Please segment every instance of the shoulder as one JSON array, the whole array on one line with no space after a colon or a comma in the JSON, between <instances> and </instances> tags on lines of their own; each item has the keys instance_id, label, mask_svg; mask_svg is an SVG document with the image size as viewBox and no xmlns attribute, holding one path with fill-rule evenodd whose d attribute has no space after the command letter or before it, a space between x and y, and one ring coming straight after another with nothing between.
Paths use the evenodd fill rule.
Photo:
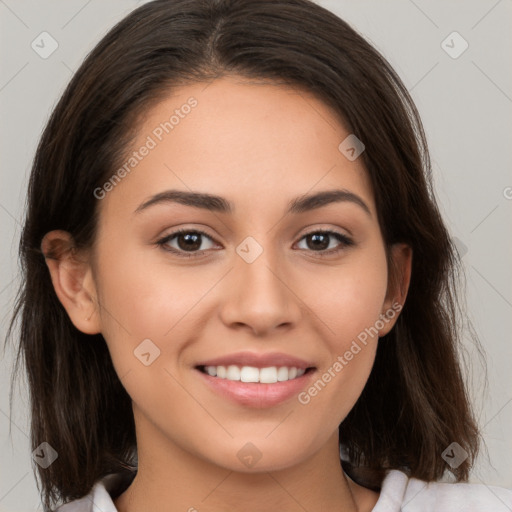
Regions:
<instances>
[{"instance_id":1,"label":"shoulder","mask_svg":"<svg viewBox=\"0 0 512 512\"><path fill-rule=\"evenodd\" d=\"M57 508L52 512L118 512L114 504L114 499L130 484L136 473L129 474L125 473L111 473L96 482L89 493L85 496L79 499L67 503Z\"/></svg>"},{"instance_id":2,"label":"shoulder","mask_svg":"<svg viewBox=\"0 0 512 512\"><path fill-rule=\"evenodd\" d=\"M512 490L501 487L491 486L485 484L463 483L428 482L409 477L403 472L396 470L391 470L386 476L383 482L380 497L372 512L398 512L402 510L409 512L429 512L433 511L440 512L510 512L512 508Z\"/></svg>"},{"instance_id":3,"label":"shoulder","mask_svg":"<svg viewBox=\"0 0 512 512\"><path fill-rule=\"evenodd\" d=\"M57 508L54 512L117 512L111 497L105 486L105 480L102 479L95 484L89 494L79 499L67 503Z\"/></svg>"}]
</instances>

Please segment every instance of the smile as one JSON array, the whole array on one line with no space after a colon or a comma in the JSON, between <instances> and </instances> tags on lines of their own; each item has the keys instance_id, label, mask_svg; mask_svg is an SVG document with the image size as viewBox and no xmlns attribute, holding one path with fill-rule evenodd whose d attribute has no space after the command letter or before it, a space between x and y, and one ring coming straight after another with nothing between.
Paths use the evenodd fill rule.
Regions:
<instances>
[{"instance_id":1,"label":"smile","mask_svg":"<svg viewBox=\"0 0 512 512\"><path fill-rule=\"evenodd\" d=\"M278 382L282 382L296 379L301 377L307 370L303 368L280 366L282 367L272 366L260 368L249 366L244 366L232 365L226 366L221 365L217 366L201 366L197 368L210 376L232 381L236 381L248 383L257 383L272 384Z\"/></svg>"},{"instance_id":2,"label":"smile","mask_svg":"<svg viewBox=\"0 0 512 512\"><path fill-rule=\"evenodd\" d=\"M248 366L230 365L209 365L195 367L197 374L208 388L218 396L245 407L256 408L267 408L279 405L292 399L309 385L317 373L316 367L301 368L293 367L264 367L260 368Z\"/></svg>"}]
</instances>

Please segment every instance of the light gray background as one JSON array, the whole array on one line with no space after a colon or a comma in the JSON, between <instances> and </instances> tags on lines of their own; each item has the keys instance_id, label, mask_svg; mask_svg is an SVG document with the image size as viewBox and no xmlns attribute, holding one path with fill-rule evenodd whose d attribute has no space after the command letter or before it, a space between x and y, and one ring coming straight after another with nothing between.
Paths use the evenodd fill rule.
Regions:
<instances>
[{"instance_id":1,"label":"light gray background","mask_svg":"<svg viewBox=\"0 0 512 512\"><path fill-rule=\"evenodd\" d=\"M511 137L512 89L512 0L506 0L413 0L318 0L320 4L330 9L351 24L377 47L396 69L413 96L424 122L432 156L436 190L445 219L462 252L467 276L467 293L470 315L487 353L489 385L487 394L482 394L484 379L474 347L467 342L467 349L474 362L471 387L491 462L482 456L470 480L512 488L512 375L510 369L512 361L512 278L511 212L512 208ZM50 112L73 73L87 53L114 24L142 2L114 0L21 1L0 0L1 48L0 99L1 124L0 255L0 280L1 334L4 338L18 280L17 252L27 181L36 144ZM0 363L0 511L22 512L42 510L33 473L29 444L28 395L25 383L16 388L14 415L9 416L8 395L12 353L8 351ZM445 52L440 43L455 30L469 43L468 49L455 60ZM58 42L58 49L45 60L31 48L31 42L45 30ZM461 48L457 41L447 40L454 50ZM12 439L8 434L11 420Z\"/></svg>"}]
</instances>

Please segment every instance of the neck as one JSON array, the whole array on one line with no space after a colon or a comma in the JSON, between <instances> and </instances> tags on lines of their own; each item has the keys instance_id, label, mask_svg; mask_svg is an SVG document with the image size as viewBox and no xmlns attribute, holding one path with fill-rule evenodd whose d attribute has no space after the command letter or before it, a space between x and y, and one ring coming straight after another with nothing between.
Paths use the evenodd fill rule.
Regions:
<instances>
[{"instance_id":1,"label":"neck","mask_svg":"<svg viewBox=\"0 0 512 512\"><path fill-rule=\"evenodd\" d=\"M258 472L236 472L212 463L197 455L184 450L164 436L154 425L146 424L142 430L145 435L139 435L142 429L137 429L138 470L131 486L113 502L119 512L134 512L144 510L156 512L214 512L243 510L247 512L259 512L263 510L279 510L283 512L337 510L348 512L371 511L379 495L355 484L343 472L340 462L337 431L322 448L311 457L291 467L274 471L262 469Z\"/></svg>"}]
</instances>

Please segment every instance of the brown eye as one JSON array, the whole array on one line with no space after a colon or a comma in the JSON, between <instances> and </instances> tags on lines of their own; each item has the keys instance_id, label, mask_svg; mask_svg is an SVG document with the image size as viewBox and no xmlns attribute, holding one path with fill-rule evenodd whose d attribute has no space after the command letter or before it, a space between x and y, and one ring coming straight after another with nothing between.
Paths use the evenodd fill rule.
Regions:
<instances>
[{"instance_id":1,"label":"brown eye","mask_svg":"<svg viewBox=\"0 0 512 512\"><path fill-rule=\"evenodd\" d=\"M333 231L315 231L305 235L301 240L306 240L306 249L319 253L320 256L324 255L329 255L337 253L347 247L354 245L354 242L346 236L340 233ZM333 238L339 242L338 245L333 248L329 249L331 243Z\"/></svg>"},{"instance_id":2,"label":"brown eye","mask_svg":"<svg viewBox=\"0 0 512 512\"><path fill-rule=\"evenodd\" d=\"M186 229L182 229L166 236L157 242L157 244L166 250L185 257L201 256L208 248L199 249L201 248L204 237L211 241L213 239L203 231ZM178 247L174 247L169 244L175 240Z\"/></svg>"}]
</instances>

